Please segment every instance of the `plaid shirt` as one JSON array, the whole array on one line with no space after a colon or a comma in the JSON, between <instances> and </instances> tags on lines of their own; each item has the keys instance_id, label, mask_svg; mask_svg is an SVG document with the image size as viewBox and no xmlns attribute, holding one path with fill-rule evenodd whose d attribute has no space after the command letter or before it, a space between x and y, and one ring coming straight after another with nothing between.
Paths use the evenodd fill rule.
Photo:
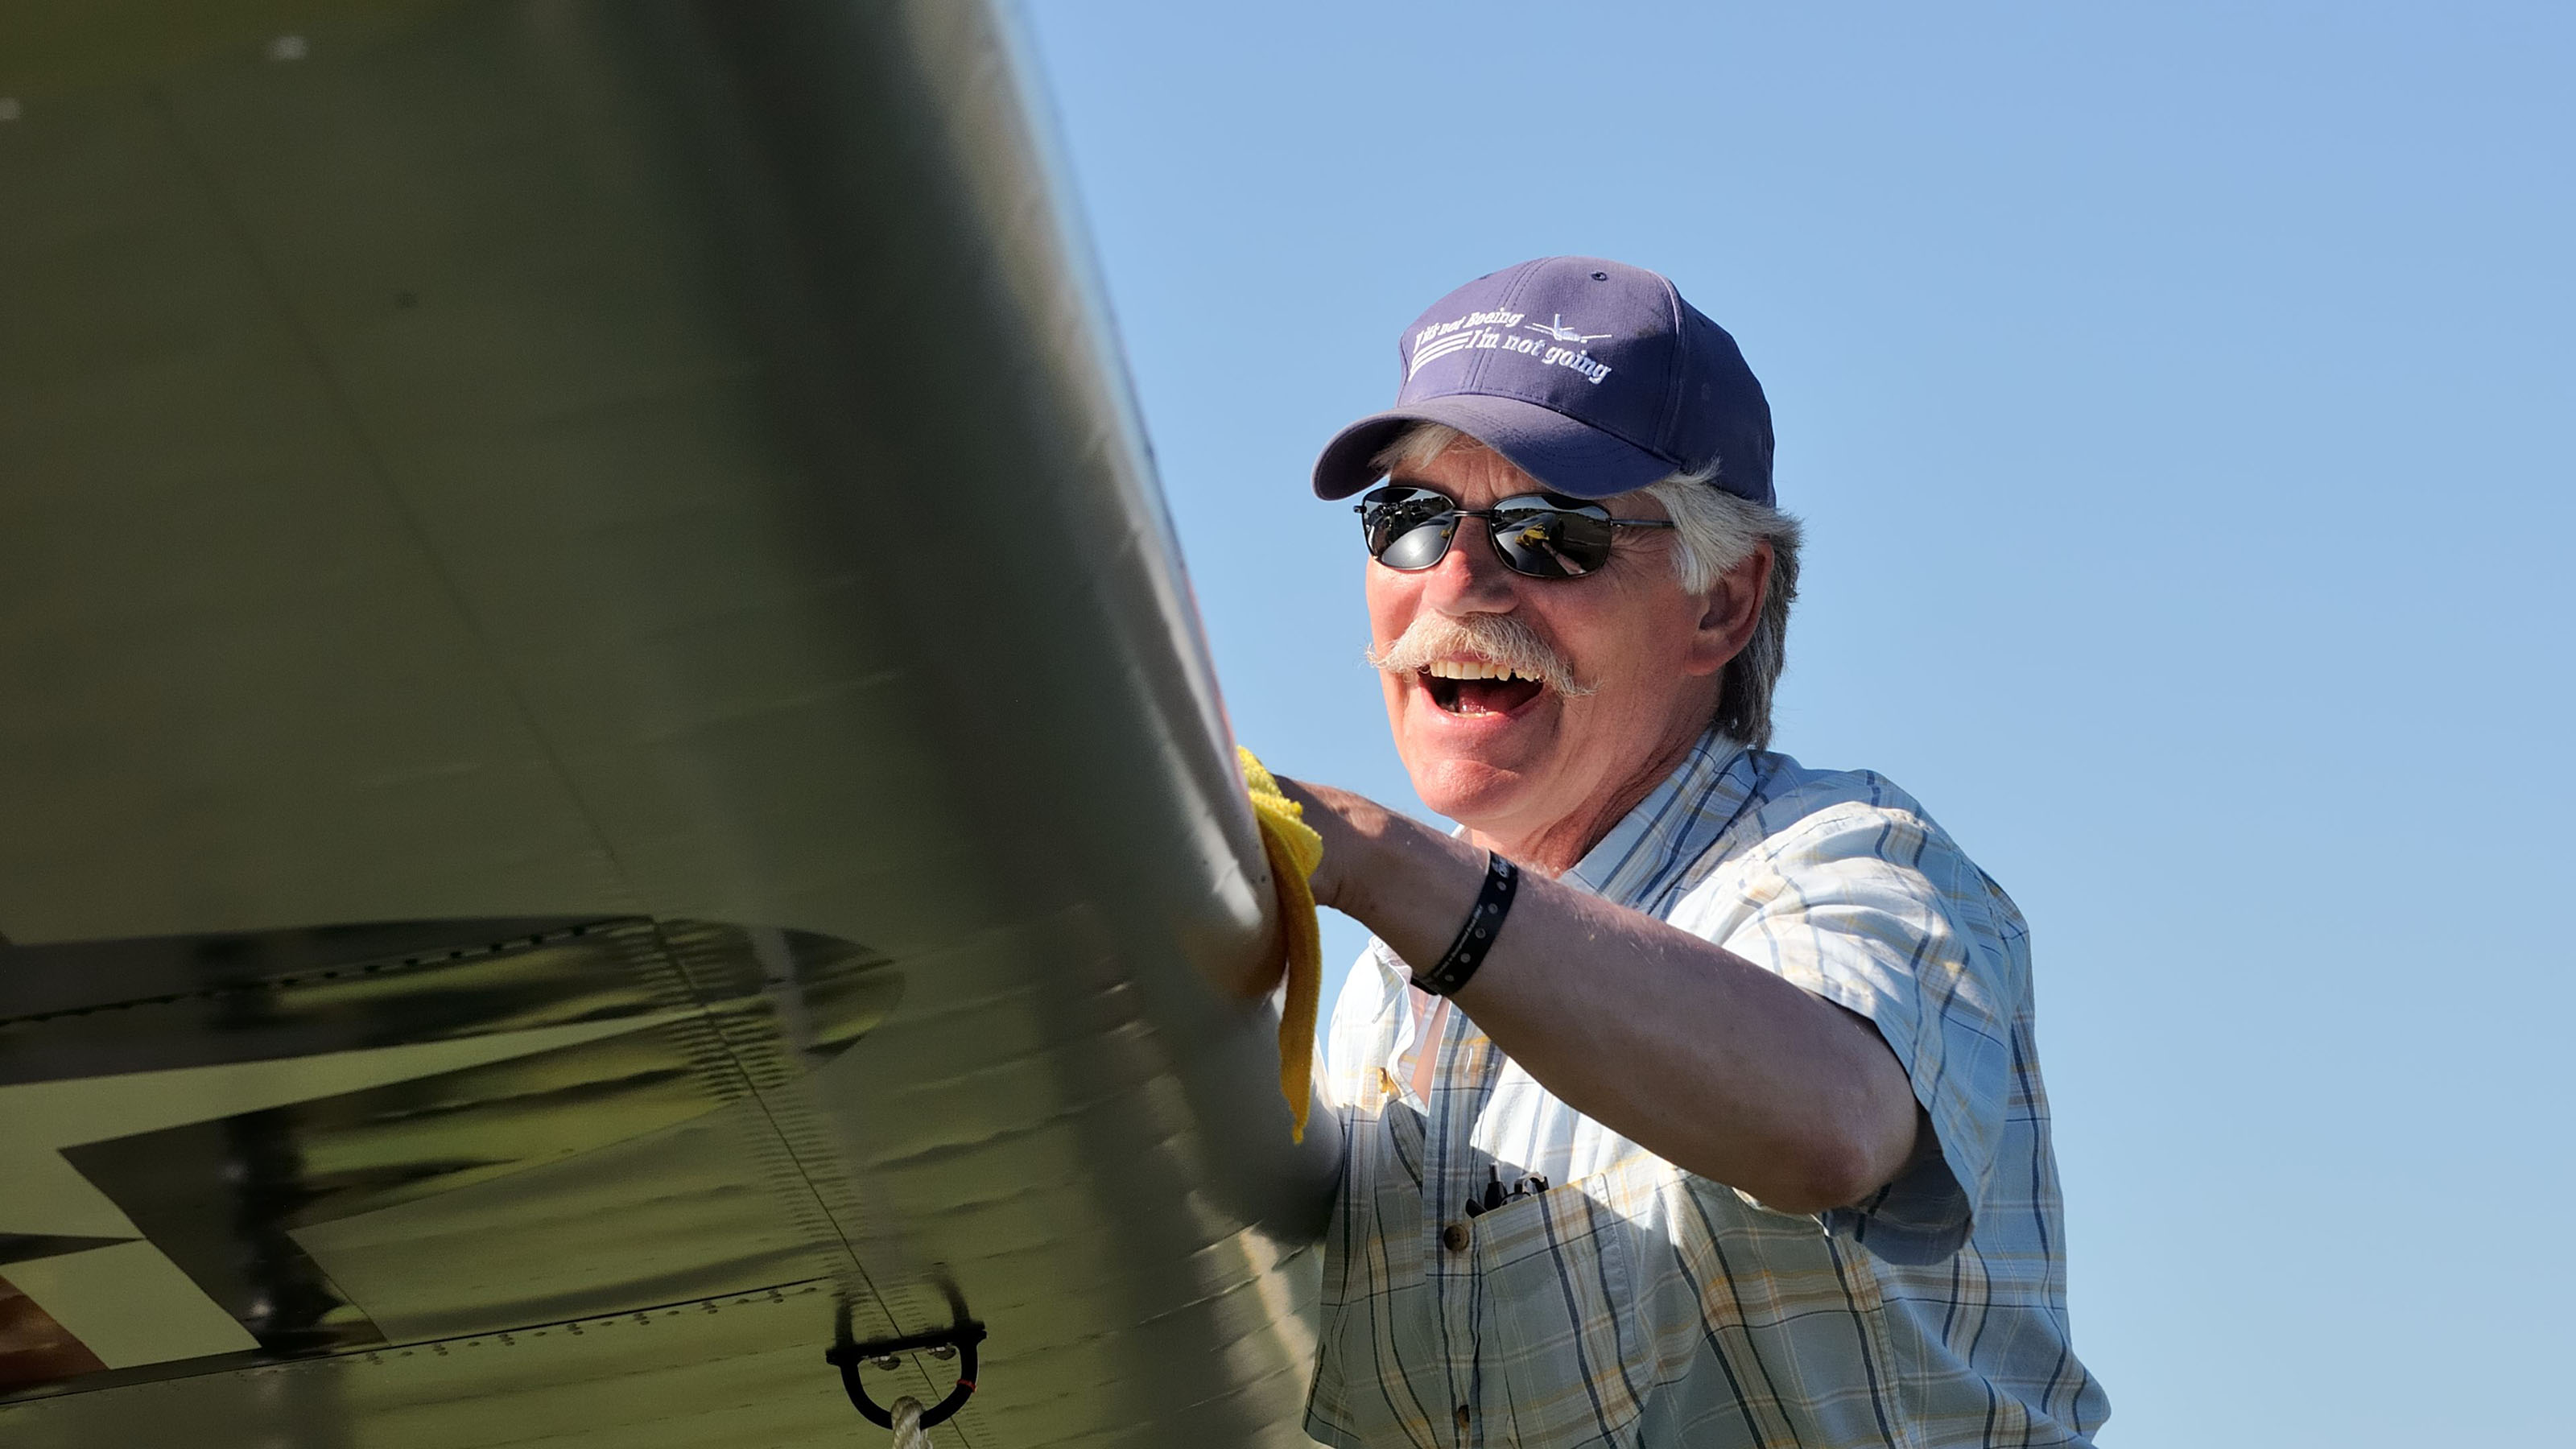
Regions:
<instances>
[{"instance_id":1,"label":"plaid shirt","mask_svg":"<svg viewBox=\"0 0 2576 1449\"><path fill-rule=\"evenodd\" d=\"M2059 1195L2033 1038L2026 928L2014 905L1907 796L1873 773L1821 773L1710 737L1563 880L1692 931L1872 1021L1907 1071L1941 1148L1861 1204L1816 1215L1786 1215L1665 1162L1559 1101L1456 1012L1438 1042L1427 1103L1398 1077L1415 1032L1404 964L1374 941L1344 988L1330 1028L1330 1090L1347 1119L1345 1176L1326 1252L1321 1350L1306 1432L1341 1446L1753 1446L1812 1449L2085 1444L2108 1413L2105 1395L2069 1349ZM1554 1185L1470 1216L1470 1199L1535 1174Z\"/></svg>"}]
</instances>

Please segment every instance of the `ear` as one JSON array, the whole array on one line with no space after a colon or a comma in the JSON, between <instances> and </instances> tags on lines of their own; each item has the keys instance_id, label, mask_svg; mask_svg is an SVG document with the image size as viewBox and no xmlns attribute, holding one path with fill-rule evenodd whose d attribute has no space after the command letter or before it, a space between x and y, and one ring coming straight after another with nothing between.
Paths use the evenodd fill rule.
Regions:
<instances>
[{"instance_id":1,"label":"ear","mask_svg":"<svg viewBox=\"0 0 2576 1449\"><path fill-rule=\"evenodd\" d=\"M1718 673L1742 651L1758 624L1773 562L1772 546L1766 540L1717 580L1705 596L1705 603L1685 660L1684 671L1697 677Z\"/></svg>"}]
</instances>

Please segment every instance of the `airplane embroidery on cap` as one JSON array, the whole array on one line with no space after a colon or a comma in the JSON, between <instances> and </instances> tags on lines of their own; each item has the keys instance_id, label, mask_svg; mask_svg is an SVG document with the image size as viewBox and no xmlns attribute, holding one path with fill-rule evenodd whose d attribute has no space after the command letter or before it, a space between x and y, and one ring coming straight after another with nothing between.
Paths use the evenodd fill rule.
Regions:
<instances>
[{"instance_id":1,"label":"airplane embroidery on cap","mask_svg":"<svg viewBox=\"0 0 2576 1449\"><path fill-rule=\"evenodd\" d=\"M1528 322L1521 324L1528 329L1537 331L1560 343L1580 345L1596 340L1605 340L1613 334L1582 334L1576 329L1563 324L1561 313L1552 315L1551 324Z\"/></svg>"}]
</instances>

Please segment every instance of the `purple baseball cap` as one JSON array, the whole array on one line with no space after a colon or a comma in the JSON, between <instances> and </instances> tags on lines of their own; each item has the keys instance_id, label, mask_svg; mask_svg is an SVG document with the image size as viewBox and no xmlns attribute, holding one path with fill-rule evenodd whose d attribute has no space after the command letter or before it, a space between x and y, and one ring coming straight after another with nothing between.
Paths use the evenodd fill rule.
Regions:
<instances>
[{"instance_id":1,"label":"purple baseball cap","mask_svg":"<svg viewBox=\"0 0 2576 1449\"><path fill-rule=\"evenodd\" d=\"M1490 447L1555 492L1598 499L1716 464L1713 486L1755 502L1773 505L1771 421L1767 401L1731 335L1690 305L1660 274L1602 259L1552 256L1498 271L1457 288L1422 314L1398 339L1402 381L1395 407L1349 425L1326 446L1314 470L1314 491L1325 500L1346 497L1372 485L1380 475L1371 460L1412 423L1447 423Z\"/></svg>"}]
</instances>

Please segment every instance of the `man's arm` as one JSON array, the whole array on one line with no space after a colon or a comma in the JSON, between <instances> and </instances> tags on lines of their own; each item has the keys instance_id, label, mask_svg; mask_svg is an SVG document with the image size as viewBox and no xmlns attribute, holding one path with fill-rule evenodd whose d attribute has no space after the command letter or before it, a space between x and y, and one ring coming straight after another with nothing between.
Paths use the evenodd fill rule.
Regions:
<instances>
[{"instance_id":1,"label":"man's arm","mask_svg":"<svg viewBox=\"0 0 2576 1449\"><path fill-rule=\"evenodd\" d=\"M1927 1132L1904 1069L1871 1023L1697 936L1532 873L1524 873L1507 921L1478 972L1454 999L1476 1024L1556 1097L1686 1170L1742 1190L1776 1210L1809 1213L1856 1202L1898 1176ZM1358 919L1407 961L1428 964L1445 953L1476 897L1485 872L1485 852L1347 792L1281 780L1325 840L1324 864L1313 879L1318 901Z\"/></svg>"}]
</instances>

